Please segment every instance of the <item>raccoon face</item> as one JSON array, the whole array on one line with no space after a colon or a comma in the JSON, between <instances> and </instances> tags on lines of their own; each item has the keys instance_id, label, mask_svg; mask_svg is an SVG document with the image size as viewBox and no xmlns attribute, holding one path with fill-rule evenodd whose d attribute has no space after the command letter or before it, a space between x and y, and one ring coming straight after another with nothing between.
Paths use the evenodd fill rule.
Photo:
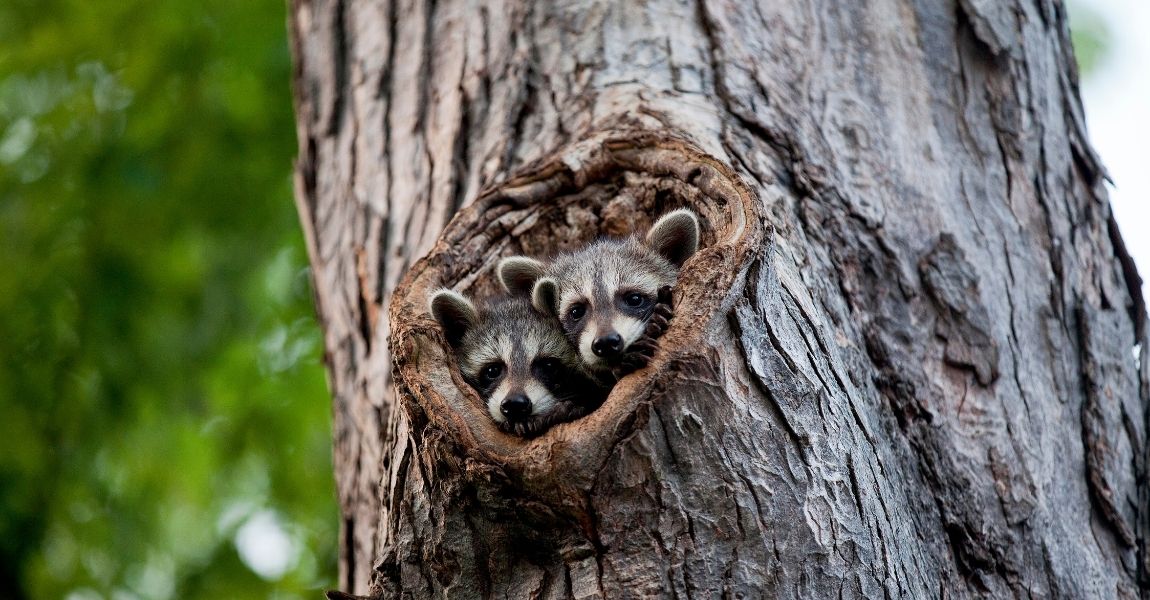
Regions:
<instances>
[{"instance_id":1,"label":"raccoon face","mask_svg":"<svg viewBox=\"0 0 1150 600\"><path fill-rule=\"evenodd\" d=\"M575 345L584 363L594 369L605 369L642 335L653 309L658 288L675 282L676 271L666 260L660 260L634 240L598 242L567 260L556 261L551 278L541 278L535 287L533 300L539 305L553 310L569 340Z\"/></svg>"},{"instance_id":2,"label":"raccoon face","mask_svg":"<svg viewBox=\"0 0 1150 600\"><path fill-rule=\"evenodd\" d=\"M454 350L461 373L482 398L491 417L502 430L523 435L536 435L556 423L579 417L598 406L605 395L586 373L573 349L555 322L536 311L525 298L507 299L485 303L479 307L463 296L449 290L441 290L433 295L430 304L432 312Z\"/></svg>"},{"instance_id":3,"label":"raccoon face","mask_svg":"<svg viewBox=\"0 0 1150 600\"><path fill-rule=\"evenodd\" d=\"M625 353L630 345L641 337L654 308L659 287L674 285L679 267L697 250L699 235L698 221L694 213L685 209L671 212L659 219L643 239L601 240L571 254L560 256L549 266L526 257L512 257L501 262L499 268L500 280L512 294L530 293L534 307L557 317L568 339L575 345L584 364L595 370L607 369Z\"/></svg>"}]
</instances>

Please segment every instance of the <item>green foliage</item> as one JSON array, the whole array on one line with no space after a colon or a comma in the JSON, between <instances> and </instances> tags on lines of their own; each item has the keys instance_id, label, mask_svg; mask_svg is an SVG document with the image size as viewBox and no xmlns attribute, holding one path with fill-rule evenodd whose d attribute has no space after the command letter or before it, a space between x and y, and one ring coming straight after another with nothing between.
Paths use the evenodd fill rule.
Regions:
<instances>
[{"instance_id":1,"label":"green foliage","mask_svg":"<svg viewBox=\"0 0 1150 600\"><path fill-rule=\"evenodd\" d=\"M1071 38L1078 67L1083 76L1088 76L1097 71L1098 67L1107 59L1110 52L1110 41L1112 37L1108 24L1089 4L1078 1L1070 1L1067 5L1071 31Z\"/></svg>"},{"instance_id":2,"label":"green foliage","mask_svg":"<svg viewBox=\"0 0 1150 600\"><path fill-rule=\"evenodd\" d=\"M0 598L317 598L319 588L334 586L337 517L330 463L330 406L320 364L321 341L313 316L301 236L291 199L290 166L295 150L283 1L7 0L0 7L0 228ZM244 535L270 543L264 558L287 551L287 572L258 574L240 552Z\"/></svg>"}]
</instances>

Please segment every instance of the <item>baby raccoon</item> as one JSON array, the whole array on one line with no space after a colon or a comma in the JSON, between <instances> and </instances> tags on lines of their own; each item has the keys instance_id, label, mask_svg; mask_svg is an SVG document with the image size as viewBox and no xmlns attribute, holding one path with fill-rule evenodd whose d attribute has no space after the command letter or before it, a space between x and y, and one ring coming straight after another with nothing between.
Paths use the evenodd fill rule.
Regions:
<instances>
[{"instance_id":1,"label":"baby raccoon","mask_svg":"<svg viewBox=\"0 0 1150 600\"><path fill-rule=\"evenodd\" d=\"M697 250L700 233L698 218L691 210L681 209L665 214L650 229L644 238L602 239L574 252L561 255L548 264L526 257L508 257L499 264L499 279L506 289L515 295L530 295L535 308L556 316L569 340L575 345L585 365L602 380L611 374L616 378L645 365L655 350L654 339L663 333L671 316L670 291L676 280L679 268Z\"/></svg>"},{"instance_id":2,"label":"baby raccoon","mask_svg":"<svg viewBox=\"0 0 1150 600\"><path fill-rule=\"evenodd\" d=\"M482 396L490 415L501 430L523 436L536 436L555 424L572 420L589 413L602 403L608 390L598 384L584 369L577 355L554 320L540 313L524 298L501 298L477 304L460 294L444 289L433 293L430 299L430 310L455 353L459 368L465 379Z\"/></svg>"}]
</instances>

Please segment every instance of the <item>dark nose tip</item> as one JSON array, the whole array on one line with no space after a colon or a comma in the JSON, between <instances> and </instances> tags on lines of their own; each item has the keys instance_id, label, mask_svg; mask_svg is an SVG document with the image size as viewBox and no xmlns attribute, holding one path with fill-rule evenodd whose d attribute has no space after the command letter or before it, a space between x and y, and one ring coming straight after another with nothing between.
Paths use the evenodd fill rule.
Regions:
<instances>
[{"instance_id":1,"label":"dark nose tip","mask_svg":"<svg viewBox=\"0 0 1150 600\"><path fill-rule=\"evenodd\" d=\"M606 358L610 358L620 354L623 346L623 338L617 333L613 332L607 335L602 336L594 340L592 344L592 350L595 355Z\"/></svg>"},{"instance_id":2,"label":"dark nose tip","mask_svg":"<svg viewBox=\"0 0 1150 600\"><path fill-rule=\"evenodd\" d=\"M501 413L510 421L521 421L530 416L532 407L530 399L524 394L517 394L506 397L501 404L500 409Z\"/></svg>"}]
</instances>

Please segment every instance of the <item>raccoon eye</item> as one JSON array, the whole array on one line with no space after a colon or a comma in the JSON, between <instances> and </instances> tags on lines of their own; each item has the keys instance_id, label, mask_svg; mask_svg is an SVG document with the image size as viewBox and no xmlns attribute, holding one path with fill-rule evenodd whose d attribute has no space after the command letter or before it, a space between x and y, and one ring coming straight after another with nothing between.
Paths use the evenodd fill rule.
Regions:
<instances>
[{"instance_id":1,"label":"raccoon eye","mask_svg":"<svg viewBox=\"0 0 1150 600\"><path fill-rule=\"evenodd\" d=\"M583 304L575 304L568 309L568 314L571 318L576 320L581 319L585 315L586 311L586 306Z\"/></svg>"},{"instance_id":2,"label":"raccoon eye","mask_svg":"<svg viewBox=\"0 0 1150 600\"><path fill-rule=\"evenodd\" d=\"M504 366L499 363L492 363L483 367L480 374L483 379L489 382L493 381L499 377L504 372Z\"/></svg>"},{"instance_id":3,"label":"raccoon eye","mask_svg":"<svg viewBox=\"0 0 1150 600\"><path fill-rule=\"evenodd\" d=\"M625 302L628 307L636 308L642 306L645 300L644 296L638 293L632 292L634 293L627 294L624 299Z\"/></svg>"},{"instance_id":4,"label":"raccoon eye","mask_svg":"<svg viewBox=\"0 0 1150 600\"><path fill-rule=\"evenodd\" d=\"M558 371L560 367L560 362L558 359L551 357L537 359L536 364L537 368L547 374L552 374Z\"/></svg>"}]
</instances>

